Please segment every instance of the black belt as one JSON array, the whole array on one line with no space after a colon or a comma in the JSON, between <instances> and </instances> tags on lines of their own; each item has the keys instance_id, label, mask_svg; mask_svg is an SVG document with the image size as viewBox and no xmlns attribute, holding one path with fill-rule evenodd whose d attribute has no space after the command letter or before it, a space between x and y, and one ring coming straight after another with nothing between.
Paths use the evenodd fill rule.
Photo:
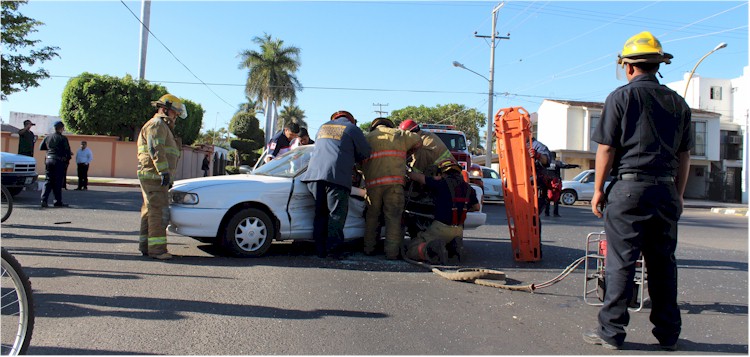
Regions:
<instances>
[{"instance_id":1,"label":"black belt","mask_svg":"<svg viewBox=\"0 0 750 357\"><path fill-rule=\"evenodd\" d=\"M661 183L675 183L674 177L670 176L656 176L637 173L627 173L625 174L620 174L618 178L624 181L648 182Z\"/></svg>"}]
</instances>

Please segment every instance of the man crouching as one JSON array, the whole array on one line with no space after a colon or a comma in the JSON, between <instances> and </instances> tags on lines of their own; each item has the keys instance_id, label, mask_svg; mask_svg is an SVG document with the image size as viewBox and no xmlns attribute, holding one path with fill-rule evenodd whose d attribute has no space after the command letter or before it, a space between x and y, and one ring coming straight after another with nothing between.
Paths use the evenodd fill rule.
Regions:
<instances>
[{"instance_id":1,"label":"man crouching","mask_svg":"<svg viewBox=\"0 0 750 357\"><path fill-rule=\"evenodd\" d=\"M455 161L445 160L438 165L439 171L442 175L431 177L420 173L412 172L408 174L411 179L426 186L432 195L435 209L434 214L434 220L425 231L418 233L417 237L412 237L407 246L406 256L413 260L426 261L432 264L443 264L447 261L448 251L448 245L460 261L462 257L463 224L466 218L467 211L478 211L480 206L473 188L462 179L461 168Z\"/></svg>"}]
</instances>

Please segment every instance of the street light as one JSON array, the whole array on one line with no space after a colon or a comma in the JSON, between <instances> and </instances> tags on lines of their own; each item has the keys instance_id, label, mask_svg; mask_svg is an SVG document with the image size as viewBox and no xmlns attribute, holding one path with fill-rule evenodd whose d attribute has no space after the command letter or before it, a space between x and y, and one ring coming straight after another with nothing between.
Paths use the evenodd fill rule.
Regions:
<instances>
[{"instance_id":1,"label":"street light","mask_svg":"<svg viewBox=\"0 0 750 357\"><path fill-rule=\"evenodd\" d=\"M462 64L456 61L453 61L453 66L464 69L477 75L488 81L489 83L488 109L487 118L487 126L485 164L488 168L491 164L492 156L492 121L493 99L494 85L493 81L477 72L474 71L466 67Z\"/></svg>"},{"instance_id":2,"label":"street light","mask_svg":"<svg viewBox=\"0 0 750 357\"><path fill-rule=\"evenodd\" d=\"M683 97L684 98L686 99L686 97L689 85L693 75L697 68L700 63L707 57L711 54L723 48L727 47L727 43L723 42L718 45L712 50L704 55L695 65L691 71L687 81Z\"/></svg>"}]
</instances>

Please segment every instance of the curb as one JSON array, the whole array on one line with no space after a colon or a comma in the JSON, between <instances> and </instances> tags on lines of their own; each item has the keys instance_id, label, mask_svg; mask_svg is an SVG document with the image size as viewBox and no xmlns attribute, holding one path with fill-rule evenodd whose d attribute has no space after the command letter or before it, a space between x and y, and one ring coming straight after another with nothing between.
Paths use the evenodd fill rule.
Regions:
<instances>
[{"instance_id":1,"label":"curb","mask_svg":"<svg viewBox=\"0 0 750 357\"><path fill-rule=\"evenodd\" d=\"M739 216L750 216L750 213L747 208L711 208L711 212L714 213L723 214L727 214Z\"/></svg>"}]
</instances>

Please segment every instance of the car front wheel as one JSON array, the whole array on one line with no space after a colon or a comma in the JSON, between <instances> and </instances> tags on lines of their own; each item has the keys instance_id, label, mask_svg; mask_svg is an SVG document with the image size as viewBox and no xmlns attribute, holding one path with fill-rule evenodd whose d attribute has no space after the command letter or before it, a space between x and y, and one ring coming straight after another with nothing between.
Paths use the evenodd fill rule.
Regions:
<instances>
[{"instance_id":1,"label":"car front wheel","mask_svg":"<svg viewBox=\"0 0 750 357\"><path fill-rule=\"evenodd\" d=\"M577 200L577 195L575 191L571 190L563 190L560 197L562 203L566 205L573 205Z\"/></svg>"},{"instance_id":2,"label":"car front wheel","mask_svg":"<svg viewBox=\"0 0 750 357\"><path fill-rule=\"evenodd\" d=\"M272 221L264 211L253 208L248 208L237 212L229 221L225 228L225 232L223 240L223 245L226 250L234 256L243 257L258 257L264 255L268 250L275 235L275 231Z\"/></svg>"}]
</instances>

